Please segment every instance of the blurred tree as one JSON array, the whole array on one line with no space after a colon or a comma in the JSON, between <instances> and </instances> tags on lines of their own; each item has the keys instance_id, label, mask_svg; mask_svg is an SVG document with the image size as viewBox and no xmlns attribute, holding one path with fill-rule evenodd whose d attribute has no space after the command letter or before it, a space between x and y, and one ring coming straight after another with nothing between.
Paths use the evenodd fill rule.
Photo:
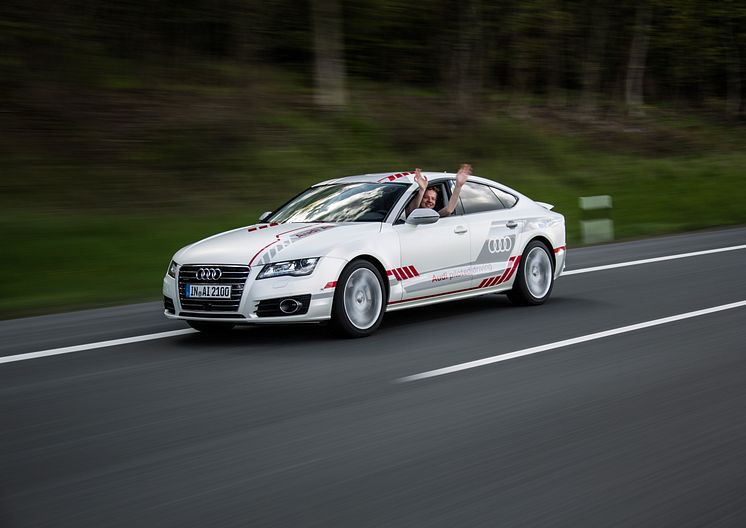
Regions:
<instances>
[{"instance_id":1,"label":"blurred tree","mask_svg":"<svg viewBox=\"0 0 746 528\"><path fill-rule=\"evenodd\" d=\"M481 96L484 76L484 34L482 4L482 0L464 0L456 4L457 18L450 59L449 73L446 80L448 86L455 99L459 111L465 116L473 115L473 108L476 98Z\"/></svg>"},{"instance_id":2,"label":"blurred tree","mask_svg":"<svg viewBox=\"0 0 746 528\"><path fill-rule=\"evenodd\" d=\"M734 119L742 115L743 66L742 45L739 41L743 40L746 21L746 7L743 3L726 0L719 5L721 11L719 15L723 29L723 46L725 50L726 76L726 116L730 119Z\"/></svg>"},{"instance_id":3,"label":"blurred tree","mask_svg":"<svg viewBox=\"0 0 746 528\"><path fill-rule=\"evenodd\" d=\"M644 115L643 105L644 101L643 89L649 38L652 13L652 8L647 0L640 0L637 7L634 31L630 48L626 79L625 101L628 113L634 116Z\"/></svg>"},{"instance_id":4,"label":"blurred tree","mask_svg":"<svg viewBox=\"0 0 746 528\"><path fill-rule=\"evenodd\" d=\"M331 109L344 107L347 101L346 86L346 72L344 60L343 39L341 13L337 0L312 0L312 13L314 52L314 73L316 90L315 99L319 106Z\"/></svg>"},{"instance_id":5,"label":"blurred tree","mask_svg":"<svg viewBox=\"0 0 746 528\"><path fill-rule=\"evenodd\" d=\"M604 65L604 57L609 26L609 15L610 7L607 2L600 1L596 2L590 2L588 22L588 29L583 39L586 43L581 66L582 71L580 105L580 112L586 116L591 116L596 113L598 96L601 90L602 73Z\"/></svg>"},{"instance_id":6,"label":"blurred tree","mask_svg":"<svg viewBox=\"0 0 746 528\"><path fill-rule=\"evenodd\" d=\"M546 31L546 86L549 105L555 107L565 107L564 86L564 67L566 43L565 39L569 23L569 16L562 0L550 0L544 12Z\"/></svg>"}]
</instances>

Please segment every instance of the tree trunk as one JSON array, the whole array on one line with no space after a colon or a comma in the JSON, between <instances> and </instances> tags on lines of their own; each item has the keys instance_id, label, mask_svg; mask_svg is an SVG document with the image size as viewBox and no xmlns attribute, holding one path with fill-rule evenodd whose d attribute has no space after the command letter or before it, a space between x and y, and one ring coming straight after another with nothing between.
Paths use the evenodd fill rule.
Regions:
<instances>
[{"instance_id":1,"label":"tree trunk","mask_svg":"<svg viewBox=\"0 0 746 528\"><path fill-rule=\"evenodd\" d=\"M248 64L259 62L259 57L261 57L261 46L263 39L262 28L263 20L260 3L243 3L238 5L233 15L232 20L234 34L232 56L240 62Z\"/></svg>"},{"instance_id":2,"label":"tree trunk","mask_svg":"<svg viewBox=\"0 0 746 528\"><path fill-rule=\"evenodd\" d=\"M630 52L626 80L625 100L628 114L641 117L644 113L642 106L644 102L643 91L645 68L650 32L650 25L652 14L652 10L647 0L643 0L638 4L634 32Z\"/></svg>"},{"instance_id":3,"label":"tree trunk","mask_svg":"<svg viewBox=\"0 0 746 528\"><path fill-rule=\"evenodd\" d=\"M346 86L345 88L346 74L343 53L343 42L341 13L338 0L312 0L312 12L315 62L314 67L315 85L316 89L315 96L316 104L325 109L333 109L345 107L347 101Z\"/></svg>"},{"instance_id":4,"label":"tree trunk","mask_svg":"<svg viewBox=\"0 0 746 528\"><path fill-rule=\"evenodd\" d=\"M587 53L582 66L582 90L580 102L580 110L583 115L591 117L596 113L598 96L601 86L603 61L605 52L606 38L609 18L607 5L594 4L591 20L591 33L588 44Z\"/></svg>"},{"instance_id":5,"label":"tree trunk","mask_svg":"<svg viewBox=\"0 0 746 528\"><path fill-rule=\"evenodd\" d=\"M565 106L565 98L563 84L563 51L565 47L564 37L565 33L565 23L562 0L553 0L550 11L545 19L547 26L546 30L548 42L547 59L547 96L550 107L557 108L561 108Z\"/></svg>"},{"instance_id":6,"label":"tree trunk","mask_svg":"<svg viewBox=\"0 0 746 528\"><path fill-rule=\"evenodd\" d=\"M523 104L526 93L528 91L529 67L529 59L527 56L525 38L520 29L511 35L508 69L509 67L509 80L511 95L511 106L520 108Z\"/></svg>"},{"instance_id":7,"label":"tree trunk","mask_svg":"<svg viewBox=\"0 0 746 528\"><path fill-rule=\"evenodd\" d=\"M726 74L727 78L726 115L729 119L735 119L739 117L741 108L741 93L742 89L741 80L741 63L739 51L732 27L729 28L728 42L726 50L727 56Z\"/></svg>"},{"instance_id":8,"label":"tree trunk","mask_svg":"<svg viewBox=\"0 0 746 528\"><path fill-rule=\"evenodd\" d=\"M460 113L469 114L473 106L475 99L481 91L484 74L484 55L482 47L482 9L481 0L470 0L460 3L459 10L458 33L455 37L454 44L453 62L450 71L450 83L455 93L455 97Z\"/></svg>"}]
</instances>

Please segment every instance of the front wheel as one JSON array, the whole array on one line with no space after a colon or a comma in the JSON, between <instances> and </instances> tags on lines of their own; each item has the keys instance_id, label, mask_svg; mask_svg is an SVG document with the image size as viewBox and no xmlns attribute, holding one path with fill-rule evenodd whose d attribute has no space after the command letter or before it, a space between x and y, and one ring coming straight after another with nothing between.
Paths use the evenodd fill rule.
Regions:
<instances>
[{"instance_id":1,"label":"front wheel","mask_svg":"<svg viewBox=\"0 0 746 528\"><path fill-rule=\"evenodd\" d=\"M381 275L377 268L368 261L356 260L349 264L343 271L337 283L334 295L331 324L333 329L337 333L347 337L364 337L370 335L379 327L382 320L386 302L386 296Z\"/></svg>"},{"instance_id":2,"label":"front wheel","mask_svg":"<svg viewBox=\"0 0 746 528\"><path fill-rule=\"evenodd\" d=\"M537 240L533 240L526 247L523 253L513 288L508 293L508 298L516 305L541 305L549 298L553 287L554 277L554 268L552 258L546 245Z\"/></svg>"}]
</instances>

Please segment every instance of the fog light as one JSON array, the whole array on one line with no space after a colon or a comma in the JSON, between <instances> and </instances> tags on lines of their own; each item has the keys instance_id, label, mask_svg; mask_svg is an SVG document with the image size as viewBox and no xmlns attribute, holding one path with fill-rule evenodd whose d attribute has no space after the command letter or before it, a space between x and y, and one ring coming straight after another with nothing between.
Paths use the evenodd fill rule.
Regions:
<instances>
[{"instance_id":1,"label":"fog light","mask_svg":"<svg viewBox=\"0 0 746 528\"><path fill-rule=\"evenodd\" d=\"M289 315L294 313L298 311L301 307L301 303L294 299L290 298L284 300L280 302L279 307L282 312Z\"/></svg>"}]
</instances>

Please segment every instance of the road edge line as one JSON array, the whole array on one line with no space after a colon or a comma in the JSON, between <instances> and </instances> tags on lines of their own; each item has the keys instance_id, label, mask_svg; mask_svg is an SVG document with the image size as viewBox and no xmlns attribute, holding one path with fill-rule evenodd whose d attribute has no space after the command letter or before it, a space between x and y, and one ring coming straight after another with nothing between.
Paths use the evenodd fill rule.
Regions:
<instances>
[{"instance_id":1,"label":"road edge line","mask_svg":"<svg viewBox=\"0 0 746 528\"><path fill-rule=\"evenodd\" d=\"M663 256L611 264L573 270L566 270L560 276L562 277L571 275L580 274L619 268L663 261L680 259L698 256L746 249L746 245L732 246L679 254Z\"/></svg>"}]
</instances>

